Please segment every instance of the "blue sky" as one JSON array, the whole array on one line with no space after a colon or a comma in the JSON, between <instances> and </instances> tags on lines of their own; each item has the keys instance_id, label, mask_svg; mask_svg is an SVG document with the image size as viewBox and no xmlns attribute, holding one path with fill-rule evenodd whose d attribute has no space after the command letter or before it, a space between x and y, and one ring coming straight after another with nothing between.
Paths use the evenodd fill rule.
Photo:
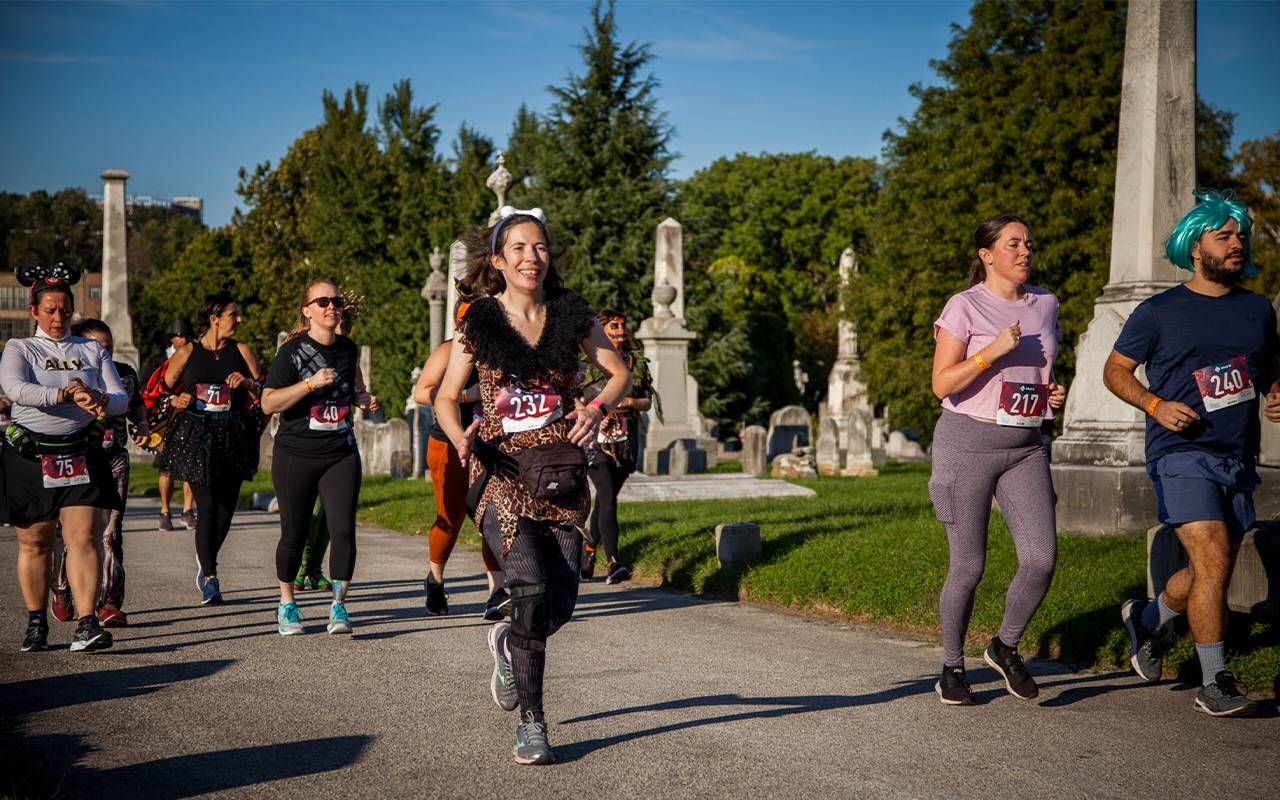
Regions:
<instances>
[{"instance_id":1,"label":"blue sky","mask_svg":"<svg viewBox=\"0 0 1280 800\"><path fill-rule=\"evenodd\" d=\"M273 3L201 2L0 3L0 190L21 192L76 186L98 193L102 169L119 166L131 171L130 194L162 196L195 195L206 199L206 223L224 224L239 199L234 193L238 168L281 157L295 137L320 119L320 93L365 82L374 100L408 77L421 104L437 103L444 153L464 121L502 144L520 102L542 111L550 103L546 87L581 69L579 53L589 2L536 2L297 2ZM968 22L967 2L623 2L617 8L620 38L651 43L662 108L675 129L673 175L680 178L733 153L815 151L836 156L878 156L882 133L915 110L907 89L912 82L939 83L928 61L945 56L951 24ZM1280 2L1200 2L1198 16L1198 79L1202 97L1237 114L1236 142L1280 130L1280 46Z\"/></svg>"}]
</instances>

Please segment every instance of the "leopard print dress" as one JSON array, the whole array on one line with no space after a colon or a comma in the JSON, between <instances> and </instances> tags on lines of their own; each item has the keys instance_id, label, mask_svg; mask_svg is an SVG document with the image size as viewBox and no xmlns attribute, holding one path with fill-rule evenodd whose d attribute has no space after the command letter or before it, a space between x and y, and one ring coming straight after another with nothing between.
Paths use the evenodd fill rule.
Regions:
<instances>
[{"instance_id":1,"label":"leopard print dress","mask_svg":"<svg viewBox=\"0 0 1280 800\"><path fill-rule=\"evenodd\" d=\"M590 333L595 314L581 296L564 289L547 303L547 317L542 336L536 346L531 346L511 325L497 298L487 297L473 303L464 320L465 347L472 355L479 379L483 415L477 436L508 455L532 447L566 440L573 423L563 416L572 410L578 387L578 355L581 341ZM488 509L493 508L502 535L503 557L509 552L521 517L531 520L566 523L583 528L591 504L588 490L553 500L533 499L518 479L491 474L476 509L476 520L482 520ZM508 432L503 425L504 413L510 421L510 397L517 392L532 392L536 396L556 395L559 399L559 416L537 428ZM477 457L470 464L470 480L473 484L484 471Z\"/></svg>"}]
</instances>

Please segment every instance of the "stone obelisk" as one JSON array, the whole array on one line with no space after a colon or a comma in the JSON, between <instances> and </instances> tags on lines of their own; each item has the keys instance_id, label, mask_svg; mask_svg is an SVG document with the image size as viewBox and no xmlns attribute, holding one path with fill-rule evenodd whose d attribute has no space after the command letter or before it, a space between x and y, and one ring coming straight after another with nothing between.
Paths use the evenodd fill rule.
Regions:
<instances>
[{"instance_id":1,"label":"stone obelisk","mask_svg":"<svg viewBox=\"0 0 1280 800\"><path fill-rule=\"evenodd\" d=\"M130 175L122 169L108 169L99 176L104 180L103 203L103 241L101 317L111 329L114 342L114 359L128 364L136 369L139 365L139 353L132 340L132 321L129 313L125 184Z\"/></svg>"},{"instance_id":2,"label":"stone obelisk","mask_svg":"<svg viewBox=\"0 0 1280 800\"><path fill-rule=\"evenodd\" d=\"M1114 397L1101 383L1104 364L1125 321L1141 301L1180 282L1178 270L1163 258L1163 241L1182 214L1192 205L1195 176L1196 10L1193 0L1131 0L1128 7L1109 281L1095 304L1094 316L1077 347L1075 382L1069 389L1064 432L1053 444L1054 480L1058 495L1057 518L1059 530L1101 533L1142 530L1155 523L1156 502L1144 465L1144 414Z\"/></svg>"},{"instance_id":3,"label":"stone obelisk","mask_svg":"<svg viewBox=\"0 0 1280 800\"><path fill-rule=\"evenodd\" d=\"M429 303L429 334L430 352L434 352L444 339L445 323L445 304L449 282L442 270L443 256L437 246L428 257L430 272L420 295Z\"/></svg>"}]
</instances>

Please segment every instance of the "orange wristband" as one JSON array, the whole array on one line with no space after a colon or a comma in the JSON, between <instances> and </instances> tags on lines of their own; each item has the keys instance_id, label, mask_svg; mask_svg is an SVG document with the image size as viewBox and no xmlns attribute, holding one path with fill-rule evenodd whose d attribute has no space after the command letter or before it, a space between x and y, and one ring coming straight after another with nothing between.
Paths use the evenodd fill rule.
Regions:
<instances>
[{"instance_id":1,"label":"orange wristband","mask_svg":"<svg viewBox=\"0 0 1280 800\"><path fill-rule=\"evenodd\" d=\"M304 379L304 383L309 392L314 392L314 388L309 378Z\"/></svg>"},{"instance_id":2,"label":"orange wristband","mask_svg":"<svg viewBox=\"0 0 1280 800\"><path fill-rule=\"evenodd\" d=\"M985 360L982 357L980 353L975 353L972 359L982 370L986 370L989 366Z\"/></svg>"},{"instance_id":3,"label":"orange wristband","mask_svg":"<svg viewBox=\"0 0 1280 800\"><path fill-rule=\"evenodd\" d=\"M1146 409L1148 416L1154 416L1155 409L1161 401L1161 398L1155 397L1148 405Z\"/></svg>"}]
</instances>

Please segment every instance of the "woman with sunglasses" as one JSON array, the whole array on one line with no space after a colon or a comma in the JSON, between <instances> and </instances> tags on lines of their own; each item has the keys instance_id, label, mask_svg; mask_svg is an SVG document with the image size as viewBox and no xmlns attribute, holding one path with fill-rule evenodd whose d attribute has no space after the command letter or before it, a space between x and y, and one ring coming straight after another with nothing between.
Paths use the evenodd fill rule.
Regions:
<instances>
[{"instance_id":1,"label":"woman with sunglasses","mask_svg":"<svg viewBox=\"0 0 1280 800\"><path fill-rule=\"evenodd\" d=\"M333 597L326 630L331 634L351 634L352 627L345 603L356 560L355 514L362 473L353 424L352 406L376 412L378 400L367 392L358 368L358 349L350 339L338 333L346 303L333 280L316 280L304 289L294 330L275 355L266 380L262 403L263 413L281 413L273 451L272 478L280 509L281 535L275 558L281 598L276 617L278 634L284 636L304 633L303 616L294 598L295 582L311 526L313 507L319 495L330 537L330 571Z\"/></svg>"},{"instance_id":2,"label":"woman with sunglasses","mask_svg":"<svg viewBox=\"0 0 1280 800\"><path fill-rule=\"evenodd\" d=\"M244 318L228 289L205 296L198 317L205 330L193 341L175 350L164 375L164 383L174 392L166 400L176 412L156 462L158 470L191 484L197 507L196 543L198 566L196 581L203 606L222 602L216 559L225 541L238 503L240 485L256 472L258 460L258 428L249 413L250 399L261 394L259 362L249 346L232 338Z\"/></svg>"}]
</instances>

